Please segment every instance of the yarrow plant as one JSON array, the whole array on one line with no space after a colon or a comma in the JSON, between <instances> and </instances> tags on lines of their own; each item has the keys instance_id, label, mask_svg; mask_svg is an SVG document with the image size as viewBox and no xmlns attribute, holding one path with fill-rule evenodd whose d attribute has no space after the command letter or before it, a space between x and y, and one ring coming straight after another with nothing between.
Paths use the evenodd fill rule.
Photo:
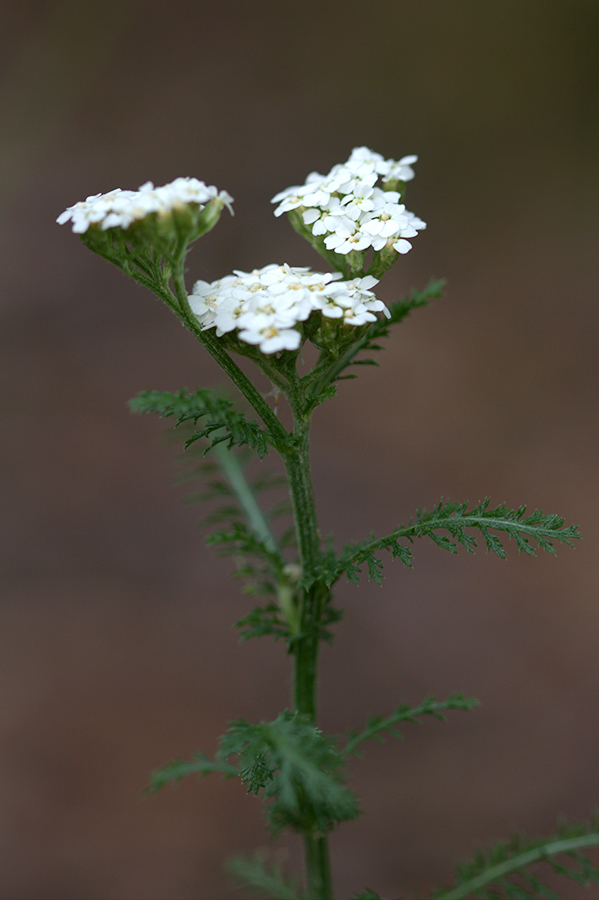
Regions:
<instances>
[{"instance_id":1,"label":"yarrow plant","mask_svg":"<svg viewBox=\"0 0 599 900\"><path fill-rule=\"evenodd\" d=\"M399 733L396 726L475 707L477 701L456 693L441 702L429 696L416 706L403 703L342 738L323 734L316 715L319 644L333 639L332 627L343 615L334 603L334 585L343 576L357 584L363 571L381 584L384 551L411 567L413 542L424 536L451 553L474 551L479 536L489 552L505 557L501 536L513 539L518 551L534 556L536 547L554 554L554 542L572 545L579 531L556 515L491 505L488 498L476 504L440 502L429 511L422 509L389 534L336 548L333 539L320 539L310 471L309 440L313 409L334 396L340 380L354 377L355 365L376 362L362 353L377 354L395 324L442 293L440 281L387 305L374 294L383 275L412 245L425 223L404 206L407 183L413 179L416 155L394 161L361 146L325 176L312 172L301 186L291 187L274 196L275 216L287 215L293 227L326 259L329 272L276 263L248 272L236 270L213 282L199 280L187 291L184 264L190 245L215 226L224 208L233 213L231 195L194 178L180 178L159 188L147 182L136 191L118 189L93 196L68 208L56 221L70 225L90 249L117 266L164 301L227 374L259 420L224 395L204 388L175 392L145 391L131 401L132 410L173 417L181 428L194 475L206 478L203 500L225 501L209 518L217 526L208 541L235 558L238 571L265 600L236 623L243 640L267 636L284 642L294 668L292 704L272 721L253 724L241 719L229 724L213 760L199 752L190 762L177 759L153 773L148 790L153 792L190 774L217 773L242 780L249 792L262 797L273 835L289 829L302 835L305 854L304 884L298 887L278 865L259 858L232 861L231 872L251 890L275 900L333 900L328 838L338 825L359 815L359 803L345 780L345 763L368 739ZM561 827L557 836L535 841L514 838L460 868L455 885L431 893L436 900L457 900L468 897L557 897L555 877L578 883L599 882L599 871L582 851L599 845L599 824ZM249 476L248 453L262 459L273 450L283 459L293 521L291 530L279 524L277 506L265 508L259 497L274 481L269 475ZM294 424L287 430L269 401L235 362L234 354L248 357L288 402ZM301 353L306 344L317 348L316 362L309 370ZM380 895L367 888L353 900L377 900Z\"/></svg>"}]
</instances>

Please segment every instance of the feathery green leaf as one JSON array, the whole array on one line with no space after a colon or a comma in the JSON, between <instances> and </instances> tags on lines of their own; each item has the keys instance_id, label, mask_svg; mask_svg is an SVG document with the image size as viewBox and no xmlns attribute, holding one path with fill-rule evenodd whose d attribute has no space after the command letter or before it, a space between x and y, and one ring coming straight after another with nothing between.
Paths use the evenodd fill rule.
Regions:
<instances>
[{"instance_id":1,"label":"feathery green leaf","mask_svg":"<svg viewBox=\"0 0 599 900\"><path fill-rule=\"evenodd\" d=\"M203 776L217 771L227 777L239 776L239 769L225 761L219 760L211 760L201 753L196 753L191 761L185 761L178 758L150 774L150 784L145 788L144 793L157 793L168 783L176 784L185 777L192 774Z\"/></svg>"},{"instance_id":2,"label":"feathery green leaf","mask_svg":"<svg viewBox=\"0 0 599 900\"><path fill-rule=\"evenodd\" d=\"M231 723L228 730L222 738L216 755L218 759L238 758L241 779L248 785L248 792L262 793L267 803L267 816L274 834L286 826L302 832L316 830L325 833L333 823L354 818L358 813L358 805L354 794L343 784L339 770L343 760L336 751L332 742L304 716L296 712L284 711L272 722L253 725L242 719Z\"/></svg>"},{"instance_id":3,"label":"feathery green leaf","mask_svg":"<svg viewBox=\"0 0 599 900\"><path fill-rule=\"evenodd\" d=\"M375 716L369 720L365 729L361 732L351 731L348 736L348 742L340 751L340 755L343 759L351 753L359 753L356 748L365 740L373 739L382 740L381 734L386 732L399 738L403 736L394 726L401 722L408 722L414 724L421 724L421 716L430 716L445 722L444 712L448 710L462 710L467 711L476 707L479 701L473 698L466 698L461 694L455 694L442 701L436 701L434 697L428 697L417 707L412 708L406 704L400 704L388 717Z\"/></svg>"},{"instance_id":4,"label":"feathery green leaf","mask_svg":"<svg viewBox=\"0 0 599 900\"><path fill-rule=\"evenodd\" d=\"M534 557L533 540L540 549L555 555L553 542L557 541L571 546L580 535L576 526L564 526L564 519L554 514L545 515L540 509L525 517L526 506L510 510L504 503L492 509L488 508L491 501L487 498L468 511L468 503L441 502L431 511L418 509L414 520L407 526L399 526L387 536L355 544L347 544L336 559L330 547L322 556L322 575L329 587L345 572L349 581L358 582L362 565L367 564L369 578L381 584L382 561L373 554L380 549L388 550L394 558L398 557L407 567L412 565L411 549L398 542L403 539L413 543L414 538L428 537L438 546L455 554L461 544L470 553L477 547L476 539L464 529L477 529L483 537L487 552L492 552L503 559L507 554L501 541L490 529L502 532L515 541L518 550Z\"/></svg>"},{"instance_id":5,"label":"feathery green leaf","mask_svg":"<svg viewBox=\"0 0 599 900\"><path fill-rule=\"evenodd\" d=\"M275 900L302 900L302 896L293 881L283 876L282 866L273 860L267 861L263 854L258 853L250 859L236 857L228 861L227 870L247 889L253 892L263 893Z\"/></svg>"},{"instance_id":6,"label":"feathery green leaf","mask_svg":"<svg viewBox=\"0 0 599 900\"><path fill-rule=\"evenodd\" d=\"M449 889L440 888L433 892L431 900L465 900L469 898L492 897L498 900L530 900L546 898L550 900L570 900L574 896L572 884L566 885L561 893L556 893L554 879L549 886L544 882L543 870L550 870L575 884L586 885L591 883L599 884L599 868L581 851L599 847L599 821L594 821L589 824L561 824L557 834L550 837L529 841L516 834L509 841L497 845L486 852L479 851L474 858L458 868L458 876L455 885Z\"/></svg>"},{"instance_id":7,"label":"feathery green leaf","mask_svg":"<svg viewBox=\"0 0 599 900\"><path fill-rule=\"evenodd\" d=\"M279 443L269 431L262 427L255 421L249 421L243 413L235 412L233 402L206 389L199 389L192 393L183 388L177 393L145 390L128 402L132 412L153 412L163 417L177 416L177 425L192 420L196 425L200 419L206 419L205 427L194 432L186 442L186 447L202 438L210 438L209 450L224 441L228 447L247 445L257 452L261 460L268 451L268 445L279 448Z\"/></svg>"}]
</instances>

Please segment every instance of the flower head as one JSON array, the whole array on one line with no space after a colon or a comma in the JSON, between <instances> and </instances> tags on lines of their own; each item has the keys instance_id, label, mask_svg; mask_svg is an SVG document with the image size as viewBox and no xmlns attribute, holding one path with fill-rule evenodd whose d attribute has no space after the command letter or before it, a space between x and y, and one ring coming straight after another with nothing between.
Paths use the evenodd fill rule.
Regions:
<instances>
[{"instance_id":1,"label":"flower head","mask_svg":"<svg viewBox=\"0 0 599 900\"><path fill-rule=\"evenodd\" d=\"M406 182L415 176L411 165L417 161L417 156L406 156L398 161L385 159L379 154L365 147L354 148L347 162L333 167L327 176L310 173L304 185L286 189L275 196L271 202L279 204L275 210L275 215L291 212L300 216L304 226L322 241L326 250L337 254L364 253L371 247L375 253L385 250L385 269L397 258L397 254L406 252L412 247L407 238L414 237L418 231L426 227L425 223L407 210L401 201Z\"/></svg>"},{"instance_id":2,"label":"flower head","mask_svg":"<svg viewBox=\"0 0 599 900\"><path fill-rule=\"evenodd\" d=\"M211 201L220 208L226 205L232 214L231 204L234 200L229 194L194 178L185 178L181 177L166 185L155 188L152 182L147 182L136 191L116 189L108 193L90 196L66 209L56 220L59 225L71 221L73 232L83 234L92 226L97 226L103 231L113 228L128 229L134 222L140 222L153 213L158 217L165 217L177 210L193 207L202 212Z\"/></svg>"},{"instance_id":3,"label":"flower head","mask_svg":"<svg viewBox=\"0 0 599 900\"><path fill-rule=\"evenodd\" d=\"M378 281L372 277L357 278L350 282L341 280L341 273L318 273L304 267L272 264L250 272L236 271L232 274L212 283L197 281L188 299L191 308L205 329L214 327L218 337L235 330L240 341L257 346L262 353L269 354L284 350L297 350L303 342L302 323L318 312L327 319L339 319L343 325L359 326L377 319L375 312L382 311L389 315L382 301L377 300L371 289Z\"/></svg>"}]
</instances>

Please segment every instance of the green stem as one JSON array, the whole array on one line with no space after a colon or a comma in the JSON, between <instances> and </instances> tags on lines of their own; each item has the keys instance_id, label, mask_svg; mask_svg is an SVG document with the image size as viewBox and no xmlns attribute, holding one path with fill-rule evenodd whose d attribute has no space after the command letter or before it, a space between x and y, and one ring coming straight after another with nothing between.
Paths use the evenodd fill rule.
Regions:
<instances>
[{"instance_id":1,"label":"green stem","mask_svg":"<svg viewBox=\"0 0 599 900\"><path fill-rule=\"evenodd\" d=\"M317 716L317 674L323 600L327 593L326 587L319 581L317 571L320 553L320 544L309 459L309 441L310 413L302 413L303 397L292 387L289 398L294 414L293 443L286 448L284 455L295 518L303 585L300 607L300 632L292 647L294 658L294 707L316 724ZM305 864L308 900L333 900L327 835L308 829L304 834Z\"/></svg>"},{"instance_id":2,"label":"green stem","mask_svg":"<svg viewBox=\"0 0 599 900\"><path fill-rule=\"evenodd\" d=\"M332 900L332 886L327 835L320 835L308 834L305 838L305 854L308 889L307 900Z\"/></svg>"},{"instance_id":3,"label":"green stem","mask_svg":"<svg viewBox=\"0 0 599 900\"><path fill-rule=\"evenodd\" d=\"M295 446L286 452L285 461L294 513L303 583L300 611L300 634L293 646L295 661L294 696L296 709L309 717L312 721L316 721L316 685L322 590L316 579L316 570L319 554L319 542L309 462L309 421L297 424L294 432Z\"/></svg>"}]
</instances>

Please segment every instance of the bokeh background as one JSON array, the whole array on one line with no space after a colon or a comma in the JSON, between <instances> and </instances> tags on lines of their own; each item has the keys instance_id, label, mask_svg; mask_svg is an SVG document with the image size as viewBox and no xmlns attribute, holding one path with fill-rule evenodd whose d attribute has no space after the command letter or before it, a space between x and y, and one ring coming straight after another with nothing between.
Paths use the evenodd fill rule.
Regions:
<instances>
[{"instance_id":1,"label":"bokeh background","mask_svg":"<svg viewBox=\"0 0 599 900\"><path fill-rule=\"evenodd\" d=\"M389 341L379 369L366 369L315 415L313 470L322 532L348 541L383 532L442 498L542 507L580 525L585 540L553 557L519 558L512 545L506 563L480 553L455 557L419 542L413 571L388 562L384 587L340 585L346 618L322 660L321 717L324 729L340 733L393 706L459 690L482 699L480 710L405 729L405 740L374 744L350 768L366 814L332 837L338 898L369 887L392 899L449 880L456 860L518 828L534 834L550 832L560 814L583 819L599 802L599 645L597 475L599 4L594 0L380 0L371 4L328 2L17 2L2 4L0 105L2 285L0 334L2 491L0 894L5 898L227 900L237 896L221 867L225 856L269 845L258 802L227 781L193 779L150 800L139 796L149 771L174 757L213 751L228 719L270 719L289 702L289 666L282 647L265 641L239 645L232 623L250 608L225 562L205 548L194 510L173 487L174 450L160 441L163 423L129 414L125 402L141 389L221 385L221 372L164 307L82 246L55 218L64 208L89 194L192 174L233 194L236 208L190 254L190 281L281 261L319 267L319 259L283 220L274 219L269 197L315 170L326 172L359 144L393 157L420 154L407 205L430 224L381 285L381 297L390 301L436 276L448 278L447 295L403 324ZM297 846L274 845L295 867Z\"/></svg>"}]
</instances>

